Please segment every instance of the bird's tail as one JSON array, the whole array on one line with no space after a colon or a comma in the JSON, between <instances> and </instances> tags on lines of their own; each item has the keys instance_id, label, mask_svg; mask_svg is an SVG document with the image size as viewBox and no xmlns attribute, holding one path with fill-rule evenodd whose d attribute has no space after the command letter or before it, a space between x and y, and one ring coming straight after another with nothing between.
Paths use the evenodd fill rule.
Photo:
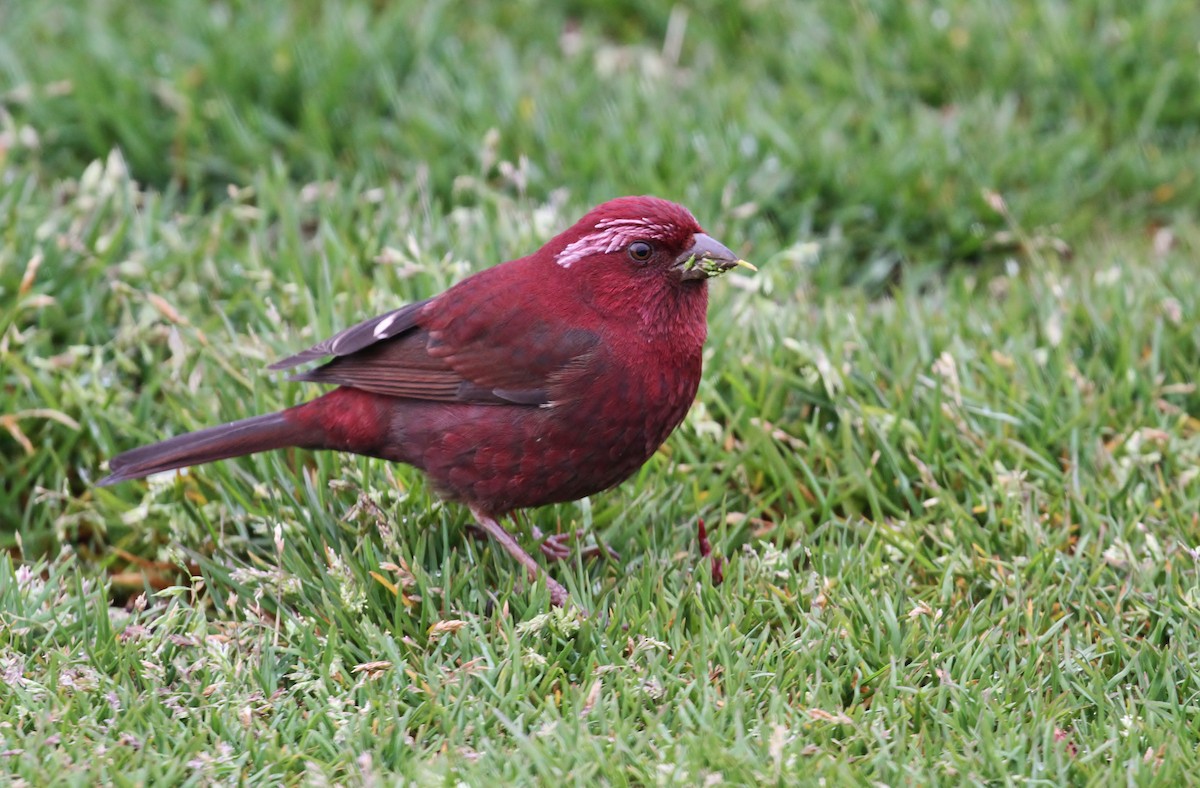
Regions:
<instances>
[{"instance_id":1,"label":"bird's tail","mask_svg":"<svg viewBox=\"0 0 1200 788\"><path fill-rule=\"evenodd\" d=\"M314 447L320 444L322 436L318 428L293 417L291 410L254 417L174 437L158 443L131 450L114 457L110 462L110 474L96 483L103 486L160 472L286 447Z\"/></svg>"}]
</instances>

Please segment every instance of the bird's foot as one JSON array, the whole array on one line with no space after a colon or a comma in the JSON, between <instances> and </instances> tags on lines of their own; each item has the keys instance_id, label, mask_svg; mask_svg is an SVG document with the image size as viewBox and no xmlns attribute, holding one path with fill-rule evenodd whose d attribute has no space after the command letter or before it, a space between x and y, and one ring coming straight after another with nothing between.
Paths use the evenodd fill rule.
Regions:
<instances>
[{"instance_id":1,"label":"bird's foot","mask_svg":"<svg viewBox=\"0 0 1200 788\"><path fill-rule=\"evenodd\" d=\"M475 524L469 523L462 527L466 534L479 541L489 541L491 538L486 530Z\"/></svg>"},{"instance_id":2,"label":"bird's foot","mask_svg":"<svg viewBox=\"0 0 1200 788\"><path fill-rule=\"evenodd\" d=\"M551 604L558 607L564 607L569 596L566 588L552 578L518 543L514 537L493 517L479 509L470 507L480 529L497 542L526 569L531 578L540 579L545 582L549 591Z\"/></svg>"},{"instance_id":3,"label":"bird's foot","mask_svg":"<svg viewBox=\"0 0 1200 788\"><path fill-rule=\"evenodd\" d=\"M582 539L586 533L582 528L572 532L562 533L546 536L534 525L532 531L534 538L540 540L539 549L549 560L560 561L568 559L572 556L572 549L568 544L571 540ZM599 541L595 544L584 547L578 552L582 557L587 559L599 557L606 557L615 561L619 560L619 554L605 543Z\"/></svg>"}]
</instances>

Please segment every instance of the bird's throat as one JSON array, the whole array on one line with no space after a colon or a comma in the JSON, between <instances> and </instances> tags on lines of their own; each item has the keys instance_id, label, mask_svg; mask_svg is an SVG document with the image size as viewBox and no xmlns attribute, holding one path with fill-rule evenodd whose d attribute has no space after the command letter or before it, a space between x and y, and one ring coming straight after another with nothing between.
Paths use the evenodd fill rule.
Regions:
<instances>
[{"instance_id":1,"label":"bird's throat","mask_svg":"<svg viewBox=\"0 0 1200 788\"><path fill-rule=\"evenodd\" d=\"M638 324L654 344L674 349L681 355L698 352L706 338L708 294L706 282L701 281L681 283L645 294L635 308L639 318Z\"/></svg>"}]
</instances>

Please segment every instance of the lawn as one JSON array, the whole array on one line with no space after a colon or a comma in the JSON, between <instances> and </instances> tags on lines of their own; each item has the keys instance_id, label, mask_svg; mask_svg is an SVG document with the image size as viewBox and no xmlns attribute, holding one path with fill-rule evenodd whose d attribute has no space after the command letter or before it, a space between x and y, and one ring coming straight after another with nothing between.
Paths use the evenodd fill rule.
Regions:
<instances>
[{"instance_id":1,"label":"lawn","mask_svg":"<svg viewBox=\"0 0 1200 788\"><path fill-rule=\"evenodd\" d=\"M1045 2L567 3L73 0L0 5L0 542L0 773L26 784L513 782L578 784L917 783L1174 784L1200 770L1200 540L1200 16L1190 0ZM413 469L345 455L281 451L197 468L181 476L96 489L107 457L165 436L297 403L316 391L263 368L350 323L438 292L473 271L531 251L598 201L649 192L686 203L709 231L760 268L714 282L704 380L688 420L638 475L610 493L531 512L514 526L521 537L584 528L621 558L552 565L578 606L555 612L506 555L464 533L468 512L437 500ZM696 538L701 517L726 570L719 586Z\"/></svg>"}]
</instances>

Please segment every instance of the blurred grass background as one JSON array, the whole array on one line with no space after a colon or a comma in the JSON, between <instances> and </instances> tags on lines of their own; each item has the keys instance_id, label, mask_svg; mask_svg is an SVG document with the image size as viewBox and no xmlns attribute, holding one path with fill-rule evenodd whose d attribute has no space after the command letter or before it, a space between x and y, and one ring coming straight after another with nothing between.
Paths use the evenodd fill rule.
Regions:
<instances>
[{"instance_id":1,"label":"blurred grass background","mask_svg":"<svg viewBox=\"0 0 1200 788\"><path fill-rule=\"evenodd\" d=\"M1200 16L1190 2L612 3L14 2L0 5L0 428L0 608L0 767L29 782L271 781L365 783L373 779L735 783L792 781L1170 783L1195 773L1200 705L1196 547L1200 542L1199 318ZM530 251L595 203L623 193L654 193L686 203L709 231L761 266L757 277L731 276L714 286L705 382L689 420L635 480L589 501L531 514L547 532L584 526L622 552L623 562L552 566L592 618L539 618L545 602L504 557L462 535L465 512L435 502L411 469L345 456L282 452L200 468L175 481L93 489L106 458L142 442L297 402L313 391L260 372L267 363L361 318L437 292L475 270ZM696 517L707 519L731 579L715 588L694 544Z\"/></svg>"},{"instance_id":2,"label":"blurred grass background","mask_svg":"<svg viewBox=\"0 0 1200 788\"><path fill-rule=\"evenodd\" d=\"M902 259L942 263L978 259L1003 223L979 196L983 187L1003 194L1024 226L1081 237L1108 227L1132 232L1190 211L1200 196L1196 173L1200 77L1195 68L1200 21L1188 3L1154 0L1132 10L1122 2L583 3L514 2L276 3L169 1L153 4L97 2L6 4L0 78L13 122L38 131L38 153L9 152L48 178L77 175L84 165L119 146L138 182L213 198L272 164L300 183L353 172L367 183L419 179L439 211L460 201L463 175L494 178L499 161L522 163L519 188L536 201L567 185L578 206L627 192L669 192L708 216L730 195L758 205L756 228L775 243L811 233L836 233L859 263L847 276L876 285ZM480 144L492 130L499 132L485 159Z\"/></svg>"}]
</instances>

